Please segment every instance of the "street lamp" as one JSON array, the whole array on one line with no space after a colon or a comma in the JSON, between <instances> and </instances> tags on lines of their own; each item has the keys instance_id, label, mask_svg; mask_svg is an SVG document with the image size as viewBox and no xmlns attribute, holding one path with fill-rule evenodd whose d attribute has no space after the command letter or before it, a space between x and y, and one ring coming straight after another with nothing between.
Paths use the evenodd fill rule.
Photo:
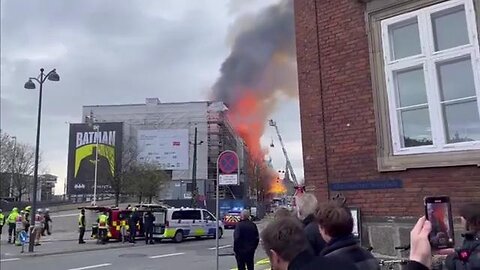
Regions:
<instances>
[{"instance_id":1,"label":"street lamp","mask_svg":"<svg viewBox=\"0 0 480 270\"><path fill-rule=\"evenodd\" d=\"M95 158L95 162L94 183L94 191L92 205L96 207L97 189L98 169L98 160L99 144L99 140L100 136L93 136L98 139L96 139ZM91 115L86 117L89 126L92 127L95 132L95 135L100 131L100 129L99 125L95 124L96 120L97 119L93 116L93 112L92 111Z\"/></svg>"},{"instance_id":2,"label":"street lamp","mask_svg":"<svg viewBox=\"0 0 480 270\"><path fill-rule=\"evenodd\" d=\"M196 208L197 204L197 197L198 193L197 182L196 174L197 170L197 146L203 144L203 141L198 142L198 131L197 127L195 127L194 134L194 140L193 144L194 148L193 156L192 177L192 208Z\"/></svg>"},{"instance_id":3,"label":"street lamp","mask_svg":"<svg viewBox=\"0 0 480 270\"><path fill-rule=\"evenodd\" d=\"M98 169L98 161L99 143L99 138L98 136L96 142L95 161L95 168L94 185L94 189L93 200L92 204L96 207L97 190ZM93 129L98 135L99 129L99 125L93 125Z\"/></svg>"},{"instance_id":4,"label":"street lamp","mask_svg":"<svg viewBox=\"0 0 480 270\"><path fill-rule=\"evenodd\" d=\"M37 203L38 174L39 158L40 131L41 119L42 96L43 88L43 84L47 79L51 81L59 81L60 79L59 75L56 73L56 69L53 69L45 75L44 68L40 68L40 73L38 77L30 77L28 81L25 83L24 88L29 89L36 89L35 80L39 85L39 98L38 109L37 126L35 152L34 172L33 187L33 199L31 217L31 228L35 228L35 218ZM34 252L34 244L35 238L32 231L31 235L30 233L29 252Z\"/></svg>"},{"instance_id":5,"label":"street lamp","mask_svg":"<svg viewBox=\"0 0 480 270\"><path fill-rule=\"evenodd\" d=\"M16 150L17 138L16 136L12 136L12 140L14 141L13 151L12 160L12 167L10 183L9 193L9 197L12 198L13 196L14 175L15 173L15 166Z\"/></svg>"}]
</instances>

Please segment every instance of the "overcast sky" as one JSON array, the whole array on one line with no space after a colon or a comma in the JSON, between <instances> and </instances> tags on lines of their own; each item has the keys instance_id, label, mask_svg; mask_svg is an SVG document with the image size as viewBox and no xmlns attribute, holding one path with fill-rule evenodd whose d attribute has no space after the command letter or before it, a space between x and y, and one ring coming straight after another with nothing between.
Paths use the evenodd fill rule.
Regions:
<instances>
[{"instance_id":1,"label":"overcast sky","mask_svg":"<svg viewBox=\"0 0 480 270\"><path fill-rule=\"evenodd\" d=\"M23 86L28 77L38 76L40 66L48 70L56 67L61 78L61 82L47 82L44 87L42 119L41 150L45 166L50 173L60 176L60 181L56 188L57 193L63 192L63 181L66 177L68 133L68 122L80 122L82 105L101 104L143 103L146 97L156 97L165 102L206 100L211 87L219 76L219 68L229 53L232 36L232 25L236 19L278 1L276 0L89 0L76 1L54 0L43 1L37 0L22 1L14 0L1 0L1 129L25 143L34 144L35 138L38 90L25 90ZM272 117L276 119L281 130L297 175L303 177L302 155L298 100L285 97ZM284 168L285 162L278 139L270 127L263 138L263 144L269 149L275 167ZM273 138L275 145L274 149L268 147Z\"/></svg>"}]
</instances>

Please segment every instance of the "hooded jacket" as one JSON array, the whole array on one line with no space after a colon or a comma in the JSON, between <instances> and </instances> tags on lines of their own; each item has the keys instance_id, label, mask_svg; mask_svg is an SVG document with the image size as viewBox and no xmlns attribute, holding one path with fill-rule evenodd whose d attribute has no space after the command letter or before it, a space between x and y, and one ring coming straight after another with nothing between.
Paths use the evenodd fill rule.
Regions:
<instances>
[{"instance_id":1,"label":"hooded jacket","mask_svg":"<svg viewBox=\"0 0 480 270\"><path fill-rule=\"evenodd\" d=\"M288 270L349 270L356 270L355 266L349 262L343 261L338 260L334 258L327 258L319 256L314 256L310 250L307 250L300 253L289 263Z\"/></svg>"},{"instance_id":2,"label":"hooded jacket","mask_svg":"<svg viewBox=\"0 0 480 270\"><path fill-rule=\"evenodd\" d=\"M346 236L332 239L327 245L327 247L320 254L329 258L335 258L339 260L348 261L355 264L357 270L380 270L380 266L377 259L369 252L360 246L357 239L351 234Z\"/></svg>"}]
</instances>

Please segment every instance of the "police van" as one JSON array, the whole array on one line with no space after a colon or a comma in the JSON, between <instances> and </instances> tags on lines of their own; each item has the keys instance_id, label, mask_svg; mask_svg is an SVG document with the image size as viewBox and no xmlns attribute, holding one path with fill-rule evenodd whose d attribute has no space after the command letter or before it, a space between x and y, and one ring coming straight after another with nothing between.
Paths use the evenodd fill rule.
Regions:
<instances>
[{"instance_id":1,"label":"police van","mask_svg":"<svg viewBox=\"0 0 480 270\"><path fill-rule=\"evenodd\" d=\"M194 208L168 208L163 206L150 204L148 205L141 205L137 206L139 211L151 211L155 217L153 237L158 240L167 239L172 239L173 241L178 243L187 238L215 238L216 230L216 217L206 209ZM224 230L224 224L219 220L219 238L223 237Z\"/></svg>"}]
</instances>

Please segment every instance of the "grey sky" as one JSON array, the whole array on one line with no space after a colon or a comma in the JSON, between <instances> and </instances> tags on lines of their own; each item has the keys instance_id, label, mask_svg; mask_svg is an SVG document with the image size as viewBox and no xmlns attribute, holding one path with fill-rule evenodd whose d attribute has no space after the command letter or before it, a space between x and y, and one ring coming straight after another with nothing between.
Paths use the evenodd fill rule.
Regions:
<instances>
[{"instance_id":1,"label":"grey sky","mask_svg":"<svg viewBox=\"0 0 480 270\"><path fill-rule=\"evenodd\" d=\"M203 100L207 98L211 87L218 77L221 64L229 54L232 36L235 31L232 25L235 20L277 1L273 0L121 0L88 0L76 1L54 0L45 1L35 0L26 1L1 0L1 129L10 134L17 136L19 141L34 144L38 94L37 90L24 90L23 85L28 77L38 75L40 66L46 69L57 68L62 81L45 83L43 108L41 147L46 167L63 180L66 174L68 122L80 122L82 104L99 104L143 103L146 97L157 97L164 102ZM282 102L273 117L282 120L279 124L298 175L303 175L302 166L298 101L282 96ZM275 167L284 167L284 159L276 137L274 137L277 146L271 152ZM267 148L273 135L272 129L268 129L263 141ZM56 191L63 189L60 184Z\"/></svg>"}]
</instances>

